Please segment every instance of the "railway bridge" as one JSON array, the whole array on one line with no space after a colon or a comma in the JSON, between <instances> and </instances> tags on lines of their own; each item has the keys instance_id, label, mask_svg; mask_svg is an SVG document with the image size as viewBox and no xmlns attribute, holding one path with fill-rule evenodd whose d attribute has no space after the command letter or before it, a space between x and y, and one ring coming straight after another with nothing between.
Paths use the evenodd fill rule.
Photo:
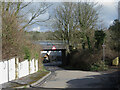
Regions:
<instances>
[{"instance_id":1,"label":"railway bridge","mask_svg":"<svg viewBox=\"0 0 120 90\"><path fill-rule=\"evenodd\" d=\"M53 40L47 40L43 41L37 41L36 44L40 44L42 48L42 51L61 51L62 53L62 64L63 66L66 65L67 61L66 56L66 52L67 48L65 43L63 41Z\"/></svg>"}]
</instances>

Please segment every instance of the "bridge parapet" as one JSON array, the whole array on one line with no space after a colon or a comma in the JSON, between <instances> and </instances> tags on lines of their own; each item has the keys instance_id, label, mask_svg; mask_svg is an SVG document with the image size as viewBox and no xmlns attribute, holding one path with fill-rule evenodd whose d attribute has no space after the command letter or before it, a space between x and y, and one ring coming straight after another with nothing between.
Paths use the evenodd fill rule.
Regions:
<instances>
[{"instance_id":1,"label":"bridge parapet","mask_svg":"<svg viewBox=\"0 0 120 90\"><path fill-rule=\"evenodd\" d=\"M42 46L43 50L52 50L53 44L56 48L56 50L65 50L66 49L66 45L63 41L51 40L53 41L48 40L46 41L39 41L34 43L39 44Z\"/></svg>"}]
</instances>

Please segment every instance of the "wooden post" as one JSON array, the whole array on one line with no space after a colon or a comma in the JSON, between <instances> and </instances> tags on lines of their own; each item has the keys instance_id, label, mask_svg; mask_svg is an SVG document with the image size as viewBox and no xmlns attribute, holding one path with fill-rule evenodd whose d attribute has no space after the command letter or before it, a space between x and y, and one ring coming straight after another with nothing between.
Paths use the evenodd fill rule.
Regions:
<instances>
[{"instance_id":1,"label":"wooden post","mask_svg":"<svg viewBox=\"0 0 120 90\"><path fill-rule=\"evenodd\" d=\"M19 62L18 64L18 58L15 58L15 79L19 78L18 77L18 66Z\"/></svg>"}]
</instances>

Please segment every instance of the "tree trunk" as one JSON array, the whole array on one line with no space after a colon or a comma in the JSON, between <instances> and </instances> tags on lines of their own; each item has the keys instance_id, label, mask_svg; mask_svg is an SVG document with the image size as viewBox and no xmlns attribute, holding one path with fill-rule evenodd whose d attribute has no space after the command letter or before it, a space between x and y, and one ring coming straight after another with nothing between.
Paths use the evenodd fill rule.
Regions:
<instances>
[{"instance_id":1,"label":"tree trunk","mask_svg":"<svg viewBox=\"0 0 120 90\"><path fill-rule=\"evenodd\" d=\"M91 50L91 44L88 36L86 36L87 40L87 42L89 50Z\"/></svg>"}]
</instances>

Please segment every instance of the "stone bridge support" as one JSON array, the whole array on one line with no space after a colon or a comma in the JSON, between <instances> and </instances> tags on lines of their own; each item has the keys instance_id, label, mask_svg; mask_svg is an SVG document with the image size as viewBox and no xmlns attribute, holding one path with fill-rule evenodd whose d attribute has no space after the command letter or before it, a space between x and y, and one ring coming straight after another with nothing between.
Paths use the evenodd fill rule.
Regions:
<instances>
[{"instance_id":1,"label":"stone bridge support","mask_svg":"<svg viewBox=\"0 0 120 90\"><path fill-rule=\"evenodd\" d=\"M66 58L67 60L66 55L66 49L60 51L62 51L62 64L63 66L67 65L67 61Z\"/></svg>"}]
</instances>

